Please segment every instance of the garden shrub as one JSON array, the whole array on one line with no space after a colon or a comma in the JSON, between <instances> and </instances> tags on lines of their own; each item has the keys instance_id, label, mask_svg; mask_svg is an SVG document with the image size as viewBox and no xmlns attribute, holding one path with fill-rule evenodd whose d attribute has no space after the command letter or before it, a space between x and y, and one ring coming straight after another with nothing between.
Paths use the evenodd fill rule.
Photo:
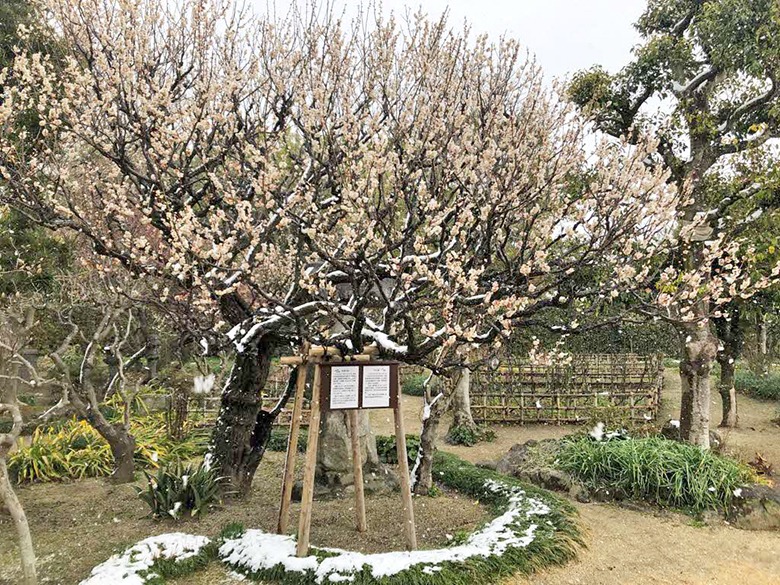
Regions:
<instances>
[{"instance_id":1,"label":"garden shrub","mask_svg":"<svg viewBox=\"0 0 780 585\"><path fill-rule=\"evenodd\" d=\"M735 388L740 391L754 398L765 400L780 400L780 373L772 372L762 375L757 374L749 370L738 370L735 374Z\"/></svg>"},{"instance_id":2,"label":"garden shrub","mask_svg":"<svg viewBox=\"0 0 780 585\"><path fill-rule=\"evenodd\" d=\"M287 448L289 433L289 427L282 427L280 428L274 428L271 433L266 449L273 452L286 452ZM308 429L302 429L299 433L297 448L298 453L304 453L306 450L308 435Z\"/></svg>"},{"instance_id":3,"label":"garden shrub","mask_svg":"<svg viewBox=\"0 0 780 585\"><path fill-rule=\"evenodd\" d=\"M113 471L113 459L109 445L94 428L85 421L70 419L49 427L39 427L34 431L30 445L20 444L20 448L9 456L9 469L19 482L32 481L52 481L107 476ZM172 461L190 458L205 453L206 445L202 439L191 437L179 442L168 437L162 415L152 415L131 420L131 433L137 442L134 457L137 466L144 468L154 468Z\"/></svg>"},{"instance_id":4,"label":"garden shrub","mask_svg":"<svg viewBox=\"0 0 780 585\"><path fill-rule=\"evenodd\" d=\"M390 436L376 435L376 443L379 460L383 463L394 465L398 463L398 458L396 446L396 440L395 436ZM419 436L415 435L407 435L406 440L407 456L410 465L413 465L417 457L420 443Z\"/></svg>"},{"instance_id":5,"label":"garden shrub","mask_svg":"<svg viewBox=\"0 0 780 585\"><path fill-rule=\"evenodd\" d=\"M460 425L450 429L446 437L447 442L454 445L473 446L481 442L491 442L495 440L496 436L495 432L487 426L470 426Z\"/></svg>"},{"instance_id":6,"label":"garden shrub","mask_svg":"<svg viewBox=\"0 0 780 585\"><path fill-rule=\"evenodd\" d=\"M424 396L425 386L425 381L429 378L427 374L419 373L421 374L411 374L403 376L401 382L401 390L404 395L420 397Z\"/></svg>"},{"instance_id":7,"label":"garden shrub","mask_svg":"<svg viewBox=\"0 0 780 585\"><path fill-rule=\"evenodd\" d=\"M222 480L208 464L202 463L196 466L189 464L184 466L178 461L175 465L161 466L153 476L144 471L148 485L144 488L136 487L139 498L148 505L154 517L160 518L169 516L177 520L187 513L191 518L204 515L209 506L219 501Z\"/></svg>"},{"instance_id":8,"label":"garden shrub","mask_svg":"<svg viewBox=\"0 0 780 585\"><path fill-rule=\"evenodd\" d=\"M753 476L748 468L733 460L702 450L697 446L657 437L597 441L587 436L563 442L557 461L557 466L577 478L590 489L607 490L630 498L696 513L709 509L723 511L728 510L739 489L752 481Z\"/></svg>"}]
</instances>

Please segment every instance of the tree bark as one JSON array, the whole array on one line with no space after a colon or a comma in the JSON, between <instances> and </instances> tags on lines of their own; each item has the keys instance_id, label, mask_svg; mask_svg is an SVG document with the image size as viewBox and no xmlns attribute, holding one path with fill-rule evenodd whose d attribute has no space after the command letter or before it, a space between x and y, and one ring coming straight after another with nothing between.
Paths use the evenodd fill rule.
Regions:
<instances>
[{"instance_id":1,"label":"tree bark","mask_svg":"<svg viewBox=\"0 0 780 585\"><path fill-rule=\"evenodd\" d=\"M37 585L36 562L33 545L28 523L22 506L13 490L9 476L6 462L9 451L13 447L21 432L23 425L22 417L17 402L11 403L0 403L0 413L10 413L13 420L12 430L7 433L0 433L0 498L10 514L15 526L18 535L23 578L22 585Z\"/></svg>"},{"instance_id":2,"label":"tree bark","mask_svg":"<svg viewBox=\"0 0 780 585\"><path fill-rule=\"evenodd\" d=\"M718 351L717 360L720 366L720 380L718 389L722 399L722 419L719 427L732 428L737 426L738 422L737 401L735 387L735 374L736 362L742 352L743 338L743 331L740 308L736 305L729 311L728 316L721 316L714 319L715 329L721 344Z\"/></svg>"},{"instance_id":3,"label":"tree bark","mask_svg":"<svg viewBox=\"0 0 780 585\"><path fill-rule=\"evenodd\" d=\"M473 419L470 406L470 371L465 368L460 372L459 379L454 391L452 399L453 421L447 435L451 435L458 429L465 428L474 433L478 431L477 426Z\"/></svg>"},{"instance_id":4,"label":"tree bark","mask_svg":"<svg viewBox=\"0 0 780 585\"><path fill-rule=\"evenodd\" d=\"M108 440L114 460L114 470L111 476L111 480L117 483L128 483L134 481L134 466L135 438L129 433L123 432L117 434Z\"/></svg>"},{"instance_id":5,"label":"tree bark","mask_svg":"<svg viewBox=\"0 0 780 585\"><path fill-rule=\"evenodd\" d=\"M416 464L412 472L415 493L426 496L433 485L433 476L432 472L433 460L436 449L436 440L439 424L444 414L450 406L455 388L459 382L460 375L456 380L445 380L440 394L431 400L426 391L426 406L424 410L419 452Z\"/></svg>"},{"instance_id":6,"label":"tree bark","mask_svg":"<svg viewBox=\"0 0 780 585\"><path fill-rule=\"evenodd\" d=\"M31 535L25 513L17 497L12 488L7 469L5 457L3 455L0 459L0 492L3 502L10 514L16 529L19 541L21 561L23 576L23 585L37 585L36 566L36 562Z\"/></svg>"},{"instance_id":7,"label":"tree bark","mask_svg":"<svg viewBox=\"0 0 780 585\"><path fill-rule=\"evenodd\" d=\"M719 389L722 401L722 419L719 426L725 428L735 428L738 423L737 401L734 383L735 371L735 364L730 358L722 361L719 359L721 374Z\"/></svg>"},{"instance_id":8,"label":"tree bark","mask_svg":"<svg viewBox=\"0 0 780 585\"><path fill-rule=\"evenodd\" d=\"M681 435L683 439L704 449L709 449L710 411L710 401L711 397L710 376L717 352L718 344L706 321L700 322L681 327L681 332L684 337L680 367L682 393L680 423Z\"/></svg>"},{"instance_id":9,"label":"tree bark","mask_svg":"<svg viewBox=\"0 0 780 585\"><path fill-rule=\"evenodd\" d=\"M212 463L226 479L228 491L239 497L243 497L249 492L255 472L264 452L273 420L261 415L261 391L265 385L270 370L272 343L270 336L262 336L236 355L236 359L225 388L222 393L219 416L212 434L210 453Z\"/></svg>"}]
</instances>

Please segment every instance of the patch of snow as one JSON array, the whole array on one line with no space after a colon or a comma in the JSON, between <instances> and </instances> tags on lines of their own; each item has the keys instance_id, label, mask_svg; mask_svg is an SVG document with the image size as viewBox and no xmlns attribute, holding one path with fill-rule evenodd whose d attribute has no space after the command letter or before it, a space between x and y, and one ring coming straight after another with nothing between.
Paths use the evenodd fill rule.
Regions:
<instances>
[{"instance_id":1,"label":"patch of snow","mask_svg":"<svg viewBox=\"0 0 780 585\"><path fill-rule=\"evenodd\" d=\"M215 374L211 373L206 376L199 375L194 377L193 382L193 393L196 395L205 395L210 394L213 389L215 382Z\"/></svg>"},{"instance_id":2,"label":"patch of snow","mask_svg":"<svg viewBox=\"0 0 780 585\"><path fill-rule=\"evenodd\" d=\"M521 488L508 485L489 479L483 486L490 492L504 495L508 501L507 511L489 523L481 530L471 535L464 544L442 549L366 554L335 549L323 549L334 555L321 560L312 555L302 558L296 557L296 545L292 536L269 534L259 530L248 530L239 538L226 541L220 548L220 556L227 564L253 571L267 570L280 566L287 571L313 573L317 583L346 581L353 579L355 575L367 567L374 578L379 579L398 574L413 567L422 565L421 570L429 575L441 570L440 564L447 562L461 562L473 557L486 557L502 555L509 547L522 548L533 542L538 525L532 522L524 529L517 527L522 521L549 514L551 509L539 500L528 496Z\"/></svg>"},{"instance_id":3,"label":"patch of snow","mask_svg":"<svg viewBox=\"0 0 780 585\"><path fill-rule=\"evenodd\" d=\"M669 422L670 426L674 427L675 428L680 428L680 421L678 420L671 419Z\"/></svg>"},{"instance_id":4,"label":"patch of snow","mask_svg":"<svg viewBox=\"0 0 780 585\"><path fill-rule=\"evenodd\" d=\"M362 328L362 335L370 338L379 344L383 348L398 354L405 354L409 346L396 344L386 333L379 331L372 330L368 328Z\"/></svg>"},{"instance_id":5,"label":"patch of snow","mask_svg":"<svg viewBox=\"0 0 780 585\"><path fill-rule=\"evenodd\" d=\"M742 488L737 488L733 490L733 495L738 498L742 496Z\"/></svg>"},{"instance_id":6,"label":"patch of snow","mask_svg":"<svg viewBox=\"0 0 780 585\"><path fill-rule=\"evenodd\" d=\"M149 570L156 560L160 558L182 560L197 555L203 547L211 541L207 537L180 533L168 533L144 539L123 553L113 556L93 569L90 577L82 581L79 585L142 585L151 575L144 577L140 576L141 573Z\"/></svg>"},{"instance_id":7,"label":"patch of snow","mask_svg":"<svg viewBox=\"0 0 780 585\"><path fill-rule=\"evenodd\" d=\"M597 441L601 441L604 437L604 432L605 426L603 422L598 422L589 433L590 436Z\"/></svg>"}]
</instances>

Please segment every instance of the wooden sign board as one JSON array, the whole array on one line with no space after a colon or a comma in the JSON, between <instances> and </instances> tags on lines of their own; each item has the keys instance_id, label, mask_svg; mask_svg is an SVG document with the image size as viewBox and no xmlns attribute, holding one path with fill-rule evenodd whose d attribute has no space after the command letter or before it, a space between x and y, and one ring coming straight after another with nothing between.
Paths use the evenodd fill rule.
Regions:
<instances>
[{"instance_id":1,"label":"wooden sign board","mask_svg":"<svg viewBox=\"0 0 780 585\"><path fill-rule=\"evenodd\" d=\"M323 409L338 410L396 408L398 403L398 363L389 361L368 361L364 362L341 362L321 364L320 402Z\"/></svg>"},{"instance_id":2,"label":"wooden sign board","mask_svg":"<svg viewBox=\"0 0 780 585\"><path fill-rule=\"evenodd\" d=\"M297 450L297 440L301 419L301 410L305 391L306 371L310 362L315 365L310 419L307 442L296 551L298 558L309 555L310 532L321 410L348 410L348 425L351 442L356 504L355 508L358 532L365 532L367 528L362 473L362 459L358 423L358 409L392 408L394 412L396 441L404 518L404 528L408 550L415 550L417 546L413 504L404 425L402 416L398 362L361 360L369 355L353 356L355 361L324 362L322 352L304 351L303 356L289 356L282 359L283 363L299 365L294 407L288 442L277 531L281 535L287 531Z\"/></svg>"}]
</instances>

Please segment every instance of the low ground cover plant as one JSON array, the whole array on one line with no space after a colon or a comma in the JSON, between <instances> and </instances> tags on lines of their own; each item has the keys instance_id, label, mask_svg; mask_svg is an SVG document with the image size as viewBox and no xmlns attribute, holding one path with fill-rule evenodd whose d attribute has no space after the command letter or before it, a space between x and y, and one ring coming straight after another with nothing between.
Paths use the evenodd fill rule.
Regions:
<instances>
[{"instance_id":1,"label":"low ground cover plant","mask_svg":"<svg viewBox=\"0 0 780 585\"><path fill-rule=\"evenodd\" d=\"M487 426L481 425L474 427L462 425L450 429L446 437L447 442L454 445L473 446L481 442L491 442L495 440L496 436L495 432Z\"/></svg>"},{"instance_id":2,"label":"low ground cover plant","mask_svg":"<svg viewBox=\"0 0 780 585\"><path fill-rule=\"evenodd\" d=\"M765 400L776 400L780 401L780 373L776 372L771 372L761 375L748 370L738 370L735 375L735 388L739 391L744 393L754 398Z\"/></svg>"},{"instance_id":3,"label":"low ground cover plant","mask_svg":"<svg viewBox=\"0 0 780 585\"><path fill-rule=\"evenodd\" d=\"M636 438L619 438L612 440L595 440L589 436L563 441L555 466L569 473L592 490L608 490L630 499L643 500L665 507L675 508L694 513L710 510L727 511L745 485L753 481L753 475L747 467L733 460L704 451L693 445L658 437Z\"/></svg>"}]
</instances>

